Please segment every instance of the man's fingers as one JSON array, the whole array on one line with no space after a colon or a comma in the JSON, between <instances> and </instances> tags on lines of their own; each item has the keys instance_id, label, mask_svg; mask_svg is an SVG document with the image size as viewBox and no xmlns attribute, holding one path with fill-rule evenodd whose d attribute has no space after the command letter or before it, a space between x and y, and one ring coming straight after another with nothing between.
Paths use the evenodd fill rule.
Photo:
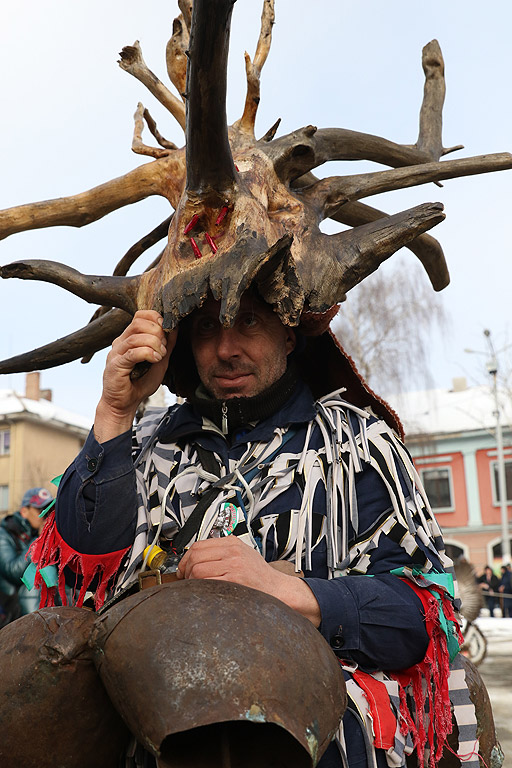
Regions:
<instances>
[{"instance_id":1,"label":"man's fingers","mask_svg":"<svg viewBox=\"0 0 512 768\"><path fill-rule=\"evenodd\" d=\"M214 564L218 564L219 571L217 575L238 569L242 568L242 554L245 550L240 547L246 548L249 554L254 553L247 545L233 537L202 540L193 544L179 563L178 570L183 578L201 578L197 574L202 571L203 566L210 567Z\"/></svg>"},{"instance_id":2,"label":"man's fingers","mask_svg":"<svg viewBox=\"0 0 512 768\"><path fill-rule=\"evenodd\" d=\"M185 577L187 579L217 579L224 578L228 580L235 580L229 576L231 572L232 572L225 561L215 560L217 561L211 561L198 563L189 568Z\"/></svg>"},{"instance_id":3,"label":"man's fingers","mask_svg":"<svg viewBox=\"0 0 512 768\"><path fill-rule=\"evenodd\" d=\"M167 354L167 341L164 334L139 333L130 335L130 336L124 339L119 339L114 351L121 359L125 359L129 363L135 363L145 359L151 362L158 362Z\"/></svg>"}]
</instances>

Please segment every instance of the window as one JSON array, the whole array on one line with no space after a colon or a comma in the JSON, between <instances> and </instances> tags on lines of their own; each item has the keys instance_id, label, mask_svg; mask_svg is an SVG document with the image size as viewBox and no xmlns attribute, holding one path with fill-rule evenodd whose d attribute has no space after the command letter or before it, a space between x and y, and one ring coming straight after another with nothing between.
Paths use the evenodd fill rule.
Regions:
<instances>
[{"instance_id":1,"label":"window","mask_svg":"<svg viewBox=\"0 0 512 768\"><path fill-rule=\"evenodd\" d=\"M9 490L7 485L0 485L0 512L7 512L9 508Z\"/></svg>"},{"instance_id":2,"label":"window","mask_svg":"<svg viewBox=\"0 0 512 768\"><path fill-rule=\"evenodd\" d=\"M8 455L10 452L10 430L0 430L0 455Z\"/></svg>"},{"instance_id":3,"label":"window","mask_svg":"<svg viewBox=\"0 0 512 768\"><path fill-rule=\"evenodd\" d=\"M499 504L501 499L500 498L499 488L498 465L498 461L493 461L491 465L492 478L493 482L493 500L494 504ZM504 461L505 471L505 481L507 502L512 502L512 461Z\"/></svg>"},{"instance_id":4,"label":"window","mask_svg":"<svg viewBox=\"0 0 512 768\"><path fill-rule=\"evenodd\" d=\"M425 490L433 511L437 512L450 511L454 509L452 488L451 467L441 467L437 468L422 469L420 472Z\"/></svg>"}]
</instances>

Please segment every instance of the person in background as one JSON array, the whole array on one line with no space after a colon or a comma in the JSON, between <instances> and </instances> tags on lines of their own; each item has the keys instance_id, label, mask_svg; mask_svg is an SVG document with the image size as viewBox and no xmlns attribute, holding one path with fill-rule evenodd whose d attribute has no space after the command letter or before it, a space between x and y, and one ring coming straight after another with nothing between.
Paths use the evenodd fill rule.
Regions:
<instances>
[{"instance_id":1,"label":"person in background","mask_svg":"<svg viewBox=\"0 0 512 768\"><path fill-rule=\"evenodd\" d=\"M479 585L483 592L486 607L490 612L490 617L494 616L493 612L498 602L497 594L500 582L490 566L486 565L482 574L478 580Z\"/></svg>"},{"instance_id":2,"label":"person in background","mask_svg":"<svg viewBox=\"0 0 512 768\"><path fill-rule=\"evenodd\" d=\"M501 598L502 606L502 613L503 617L512 617L512 573L510 569L510 565L505 565L501 567L501 578L499 584L499 592L503 594Z\"/></svg>"},{"instance_id":3,"label":"person in background","mask_svg":"<svg viewBox=\"0 0 512 768\"><path fill-rule=\"evenodd\" d=\"M5 517L0 524L0 627L22 615L28 614L39 607L39 590L28 590L21 580L28 563L26 556L31 543L39 534L44 523L44 518L40 517L41 510L45 508L53 499L51 493L43 487L35 487L26 491L23 497L19 511Z\"/></svg>"}]
</instances>

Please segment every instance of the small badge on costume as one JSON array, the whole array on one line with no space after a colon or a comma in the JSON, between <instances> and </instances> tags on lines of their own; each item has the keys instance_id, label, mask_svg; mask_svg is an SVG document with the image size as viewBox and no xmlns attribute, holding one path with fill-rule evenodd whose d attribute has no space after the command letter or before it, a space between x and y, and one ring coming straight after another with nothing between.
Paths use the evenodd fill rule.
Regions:
<instances>
[{"instance_id":1,"label":"small badge on costume","mask_svg":"<svg viewBox=\"0 0 512 768\"><path fill-rule=\"evenodd\" d=\"M221 505L215 522L210 533L210 537L217 538L227 536L231 534L239 523L245 519L241 508L229 502L224 502Z\"/></svg>"}]
</instances>

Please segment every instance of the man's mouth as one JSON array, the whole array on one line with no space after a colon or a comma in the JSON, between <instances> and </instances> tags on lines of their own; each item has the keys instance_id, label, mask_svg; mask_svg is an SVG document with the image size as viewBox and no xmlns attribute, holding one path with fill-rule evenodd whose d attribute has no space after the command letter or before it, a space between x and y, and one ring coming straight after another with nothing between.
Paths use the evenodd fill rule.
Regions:
<instances>
[{"instance_id":1,"label":"man's mouth","mask_svg":"<svg viewBox=\"0 0 512 768\"><path fill-rule=\"evenodd\" d=\"M230 372L231 373L222 373L216 374L214 378L220 383L225 383L232 386L236 385L237 383L245 381L248 377L252 375L250 372L238 372L234 373Z\"/></svg>"}]
</instances>

